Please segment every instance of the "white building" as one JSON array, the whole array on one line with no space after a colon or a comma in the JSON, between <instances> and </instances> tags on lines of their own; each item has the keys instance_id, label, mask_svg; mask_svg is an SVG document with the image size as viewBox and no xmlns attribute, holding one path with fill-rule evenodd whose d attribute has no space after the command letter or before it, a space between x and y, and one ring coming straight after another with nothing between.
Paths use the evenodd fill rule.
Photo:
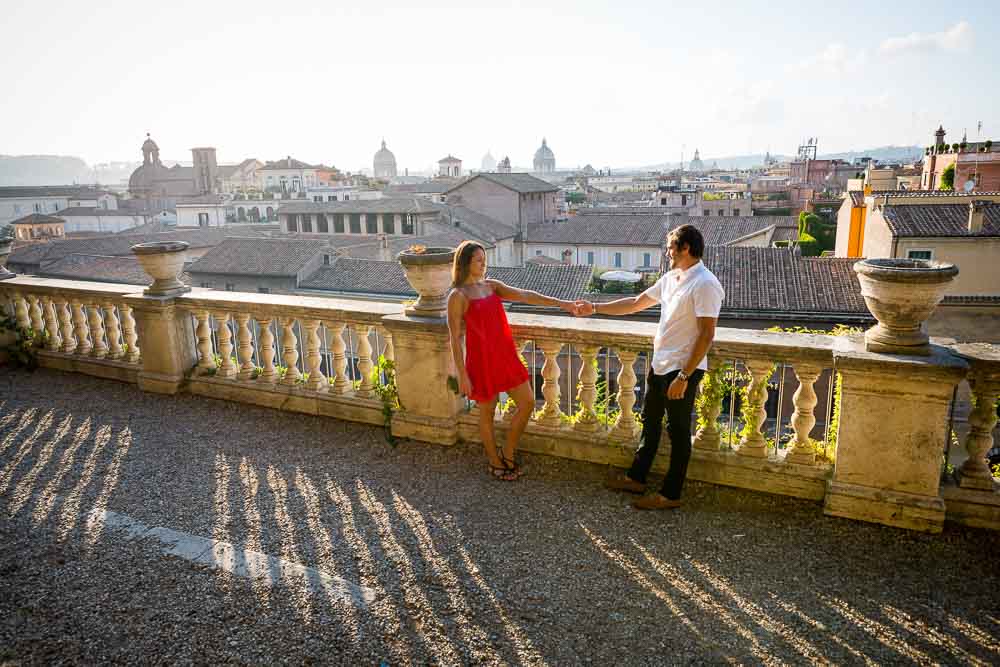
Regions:
<instances>
[{"instance_id":1,"label":"white building","mask_svg":"<svg viewBox=\"0 0 1000 667\"><path fill-rule=\"evenodd\" d=\"M40 186L36 187L0 187L0 227L14 220L33 213L53 215L70 207L95 207L105 210L114 210L118 208L118 199L113 193L90 187L68 186Z\"/></svg>"},{"instance_id":2,"label":"white building","mask_svg":"<svg viewBox=\"0 0 1000 667\"><path fill-rule=\"evenodd\" d=\"M383 192L378 190L363 189L355 186L319 186L306 189L307 199L316 202L350 201L379 199L383 197Z\"/></svg>"},{"instance_id":3,"label":"white building","mask_svg":"<svg viewBox=\"0 0 1000 667\"><path fill-rule=\"evenodd\" d=\"M155 216L148 213L121 209L105 209L94 206L76 206L63 209L53 215L65 221L64 230L66 234L85 232L114 234L150 222Z\"/></svg>"},{"instance_id":4,"label":"white building","mask_svg":"<svg viewBox=\"0 0 1000 667\"><path fill-rule=\"evenodd\" d=\"M258 160L252 158L235 165L219 165L217 169L220 191L227 194L242 192L258 191L262 189L259 176L259 170L265 165Z\"/></svg>"},{"instance_id":5,"label":"white building","mask_svg":"<svg viewBox=\"0 0 1000 667\"><path fill-rule=\"evenodd\" d=\"M289 156L286 159L270 162L261 167L257 171L260 184L263 191L271 193L292 193L303 192L307 189L319 185L316 167L294 159Z\"/></svg>"}]
</instances>

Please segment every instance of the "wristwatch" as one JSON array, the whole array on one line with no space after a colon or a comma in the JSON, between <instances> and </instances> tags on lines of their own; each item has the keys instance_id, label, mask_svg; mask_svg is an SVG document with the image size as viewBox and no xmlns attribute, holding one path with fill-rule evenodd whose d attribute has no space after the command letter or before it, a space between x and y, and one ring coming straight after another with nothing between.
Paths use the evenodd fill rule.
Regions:
<instances>
[{"instance_id":1,"label":"wristwatch","mask_svg":"<svg viewBox=\"0 0 1000 667\"><path fill-rule=\"evenodd\" d=\"M677 378L678 379L686 382L688 380L689 376L682 370L681 369L678 373Z\"/></svg>"}]
</instances>

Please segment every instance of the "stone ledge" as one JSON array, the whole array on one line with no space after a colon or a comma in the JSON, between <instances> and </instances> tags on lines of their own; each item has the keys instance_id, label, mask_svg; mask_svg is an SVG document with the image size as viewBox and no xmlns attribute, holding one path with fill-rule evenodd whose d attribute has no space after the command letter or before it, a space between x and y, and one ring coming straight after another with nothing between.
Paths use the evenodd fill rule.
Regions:
<instances>
[{"instance_id":1,"label":"stone ledge","mask_svg":"<svg viewBox=\"0 0 1000 667\"><path fill-rule=\"evenodd\" d=\"M941 497L915 494L831 481L825 498L824 513L828 515L886 525L936 534L941 532L945 516L945 504Z\"/></svg>"},{"instance_id":2,"label":"stone ledge","mask_svg":"<svg viewBox=\"0 0 1000 667\"><path fill-rule=\"evenodd\" d=\"M818 501L823 499L832 468L825 464L813 466L788 463L772 458L759 459L740 456L734 451L705 452L694 449L688 471L688 479ZM630 467L638 439L633 445L619 445L611 442L608 433L585 433L566 428L556 430L529 424L522 438L520 448L524 451L624 468ZM481 442L478 430L478 419L475 413L464 413L459 416L459 437L466 442ZM653 473L664 474L668 465L670 449L669 440L665 433L652 468ZM502 442L509 427L505 422L495 421L497 442Z\"/></svg>"},{"instance_id":3,"label":"stone ledge","mask_svg":"<svg viewBox=\"0 0 1000 667\"><path fill-rule=\"evenodd\" d=\"M76 372L102 378L135 384L138 382L138 374L142 369L141 364L134 364L119 360L91 358L46 350L37 350L38 358L40 366L68 372Z\"/></svg>"},{"instance_id":4,"label":"stone ledge","mask_svg":"<svg viewBox=\"0 0 1000 667\"><path fill-rule=\"evenodd\" d=\"M994 483L993 490L977 490L961 488L952 483L942 484L941 493L945 505L947 521L966 526L996 530L1000 530L1000 484Z\"/></svg>"},{"instance_id":5,"label":"stone ledge","mask_svg":"<svg viewBox=\"0 0 1000 667\"><path fill-rule=\"evenodd\" d=\"M249 385L244 382L210 376L196 376L189 379L187 385L188 392L206 397L244 403L281 410L335 418L381 426L384 422L381 401L359 398L353 395L318 394L313 391L297 386L273 385L261 386Z\"/></svg>"}]
</instances>

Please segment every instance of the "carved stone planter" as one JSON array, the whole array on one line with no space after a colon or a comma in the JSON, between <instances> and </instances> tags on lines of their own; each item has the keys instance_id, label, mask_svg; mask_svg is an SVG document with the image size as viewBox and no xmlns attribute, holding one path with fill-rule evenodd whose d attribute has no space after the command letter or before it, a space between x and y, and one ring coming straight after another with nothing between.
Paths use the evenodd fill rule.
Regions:
<instances>
[{"instance_id":1,"label":"carved stone planter","mask_svg":"<svg viewBox=\"0 0 1000 667\"><path fill-rule=\"evenodd\" d=\"M948 286L960 270L953 264L915 259L866 259L854 264L866 305L879 323L865 333L866 349L872 352L929 356L931 351L925 323L943 297Z\"/></svg>"},{"instance_id":2,"label":"carved stone planter","mask_svg":"<svg viewBox=\"0 0 1000 667\"><path fill-rule=\"evenodd\" d=\"M16 275L5 268L6 261L11 251L13 240L11 239L2 239L0 242L0 280L12 278Z\"/></svg>"},{"instance_id":3,"label":"carved stone planter","mask_svg":"<svg viewBox=\"0 0 1000 667\"><path fill-rule=\"evenodd\" d=\"M153 278L153 282L143 293L149 296L157 296L164 297L175 296L190 291L190 286L185 285L180 279L180 275L183 270L189 244L181 241L159 241L133 245L131 249L145 272Z\"/></svg>"},{"instance_id":4,"label":"carved stone planter","mask_svg":"<svg viewBox=\"0 0 1000 667\"><path fill-rule=\"evenodd\" d=\"M404 311L406 315L412 316L442 318L446 316L447 298L451 285L451 269L455 250L451 248L432 247L426 249L420 254L407 249L398 254L397 259L403 267L408 281L419 296L415 303L407 306Z\"/></svg>"}]
</instances>

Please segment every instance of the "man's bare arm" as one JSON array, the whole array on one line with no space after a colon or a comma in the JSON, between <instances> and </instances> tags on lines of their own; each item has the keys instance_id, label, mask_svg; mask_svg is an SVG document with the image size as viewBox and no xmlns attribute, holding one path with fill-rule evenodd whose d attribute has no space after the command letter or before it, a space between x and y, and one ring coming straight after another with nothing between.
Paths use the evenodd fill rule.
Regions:
<instances>
[{"instance_id":1,"label":"man's bare arm","mask_svg":"<svg viewBox=\"0 0 1000 667\"><path fill-rule=\"evenodd\" d=\"M644 310L658 303L656 300L643 293L634 297L628 297L609 302L599 303L593 304L595 314L606 315L627 315Z\"/></svg>"},{"instance_id":2,"label":"man's bare arm","mask_svg":"<svg viewBox=\"0 0 1000 667\"><path fill-rule=\"evenodd\" d=\"M697 317L698 335L690 356L687 362L683 368L684 373L688 375L692 374L697 368L702 359L706 356L714 340L717 319L712 317Z\"/></svg>"}]
</instances>

